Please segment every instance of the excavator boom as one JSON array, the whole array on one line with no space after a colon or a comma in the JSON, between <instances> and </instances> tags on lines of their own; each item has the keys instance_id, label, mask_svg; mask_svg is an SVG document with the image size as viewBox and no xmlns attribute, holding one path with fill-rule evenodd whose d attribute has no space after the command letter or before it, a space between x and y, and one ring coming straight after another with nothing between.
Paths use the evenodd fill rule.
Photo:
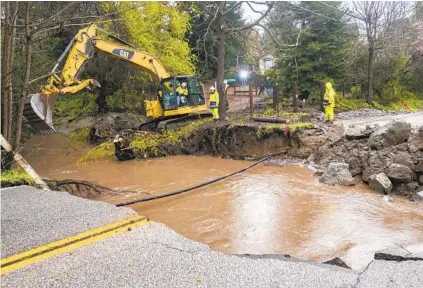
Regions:
<instances>
[{"instance_id":1,"label":"excavator boom","mask_svg":"<svg viewBox=\"0 0 423 288\"><path fill-rule=\"evenodd\" d=\"M137 50L132 46L124 41L114 36L107 33L93 24L87 27L80 29L63 53L52 70L49 83L43 87L39 93L31 95L29 100L26 104L24 111L24 116L31 125L43 134L55 132L52 119L54 103L58 96L66 94L75 94L85 89L89 89L101 86L95 79L79 79L82 71L88 60L93 57L95 51L103 52L133 64L150 75L152 80L161 87L162 80L172 77L160 60L145 52ZM159 118L163 116L163 111L159 100L147 101L147 108L154 112L146 113L155 118ZM204 104L202 107L193 107L193 110L187 109L176 112L175 115L207 110ZM100 38L98 34L99 30L120 44ZM56 72L56 70L63 65L62 72Z\"/></svg>"}]
</instances>

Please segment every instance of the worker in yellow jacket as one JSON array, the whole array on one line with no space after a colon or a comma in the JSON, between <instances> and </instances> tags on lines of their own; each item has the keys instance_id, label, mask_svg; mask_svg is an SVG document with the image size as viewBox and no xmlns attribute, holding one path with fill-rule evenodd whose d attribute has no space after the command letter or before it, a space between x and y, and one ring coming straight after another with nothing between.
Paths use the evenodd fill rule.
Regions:
<instances>
[{"instance_id":1,"label":"worker in yellow jacket","mask_svg":"<svg viewBox=\"0 0 423 288\"><path fill-rule=\"evenodd\" d=\"M214 86L210 87L210 91L211 93L209 99L209 106L214 119L219 119L219 113L218 109L219 105L219 94L216 90Z\"/></svg>"},{"instance_id":2,"label":"worker in yellow jacket","mask_svg":"<svg viewBox=\"0 0 423 288\"><path fill-rule=\"evenodd\" d=\"M330 82L327 82L325 86L326 86L326 88L324 96L325 114L325 118L327 122L330 121L331 123L334 119L335 96L335 92Z\"/></svg>"}]
</instances>

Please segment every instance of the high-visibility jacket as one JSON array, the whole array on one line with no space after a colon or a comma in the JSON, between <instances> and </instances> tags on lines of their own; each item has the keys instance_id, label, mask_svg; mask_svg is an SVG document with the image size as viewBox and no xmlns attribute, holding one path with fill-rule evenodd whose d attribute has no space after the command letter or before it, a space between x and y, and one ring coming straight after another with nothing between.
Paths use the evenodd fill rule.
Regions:
<instances>
[{"instance_id":1,"label":"high-visibility jacket","mask_svg":"<svg viewBox=\"0 0 423 288\"><path fill-rule=\"evenodd\" d=\"M219 93L216 91L210 94L209 102L210 108L218 108L219 104Z\"/></svg>"},{"instance_id":2,"label":"high-visibility jacket","mask_svg":"<svg viewBox=\"0 0 423 288\"><path fill-rule=\"evenodd\" d=\"M332 84L329 82L327 82L326 85L326 90L324 96L324 100L330 103L326 106L328 107L335 107L335 92L333 88L332 89Z\"/></svg>"},{"instance_id":3,"label":"high-visibility jacket","mask_svg":"<svg viewBox=\"0 0 423 288\"><path fill-rule=\"evenodd\" d=\"M183 86L179 86L178 88L177 86L176 92L181 96L188 96L188 89L186 88L181 87Z\"/></svg>"}]
</instances>

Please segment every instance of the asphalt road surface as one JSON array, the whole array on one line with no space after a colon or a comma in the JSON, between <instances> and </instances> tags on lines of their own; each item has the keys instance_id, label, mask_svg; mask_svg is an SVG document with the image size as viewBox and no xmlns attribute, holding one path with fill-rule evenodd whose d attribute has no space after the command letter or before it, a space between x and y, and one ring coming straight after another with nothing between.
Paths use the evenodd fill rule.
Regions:
<instances>
[{"instance_id":1,"label":"asphalt road surface","mask_svg":"<svg viewBox=\"0 0 423 288\"><path fill-rule=\"evenodd\" d=\"M423 255L396 250L388 251L389 255L401 254L401 261L373 260L364 271L354 271L333 266L309 262L278 255L251 256L243 255L230 255L213 251L208 246L189 240L162 224L151 222L150 223L83 247L30 265L8 273L1 277L1 287L374 287L423 287ZM125 208L117 208L109 204L87 200L71 196L63 192L45 192L26 186L2 189L1 200L2 256L46 243L50 241L128 217L134 214L132 210Z\"/></svg>"}]
</instances>

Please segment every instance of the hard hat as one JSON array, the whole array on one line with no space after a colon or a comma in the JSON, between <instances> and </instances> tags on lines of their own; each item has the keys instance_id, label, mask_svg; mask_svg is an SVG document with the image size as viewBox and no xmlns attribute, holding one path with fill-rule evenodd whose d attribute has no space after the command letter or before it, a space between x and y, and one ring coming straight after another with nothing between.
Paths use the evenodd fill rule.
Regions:
<instances>
[{"instance_id":1,"label":"hard hat","mask_svg":"<svg viewBox=\"0 0 423 288\"><path fill-rule=\"evenodd\" d=\"M114 143L118 142L122 139L124 138L122 136L118 134L117 136L116 134L114 141L113 140Z\"/></svg>"},{"instance_id":2,"label":"hard hat","mask_svg":"<svg viewBox=\"0 0 423 288\"><path fill-rule=\"evenodd\" d=\"M227 82L227 79L224 79L223 83L224 81L224 84L227 84L228 80Z\"/></svg>"},{"instance_id":3,"label":"hard hat","mask_svg":"<svg viewBox=\"0 0 423 288\"><path fill-rule=\"evenodd\" d=\"M184 81L182 84L182 87L186 87L187 85L186 81L185 83Z\"/></svg>"},{"instance_id":4,"label":"hard hat","mask_svg":"<svg viewBox=\"0 0 423 288\"><path fill-rule=\"evenodd\" d=\"M211 86L210 89L210 91L215 91L215 87L213 86Z\"/></svg>"}]
</instances>

